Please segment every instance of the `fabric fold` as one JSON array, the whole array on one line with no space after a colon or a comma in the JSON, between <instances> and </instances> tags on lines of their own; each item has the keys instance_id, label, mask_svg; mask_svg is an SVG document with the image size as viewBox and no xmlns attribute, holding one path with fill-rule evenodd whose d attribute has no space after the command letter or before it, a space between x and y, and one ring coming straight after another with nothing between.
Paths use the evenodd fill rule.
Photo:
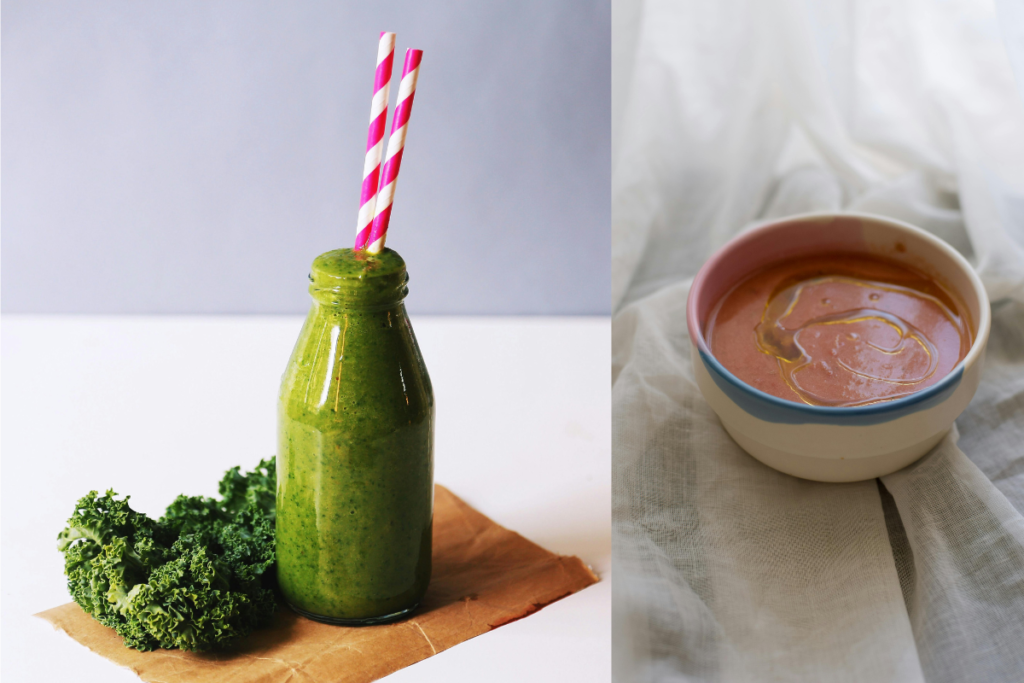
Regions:
<instances>
[{"instance_id":1,"label":"fabric fold","mask_svg":"<svg viewBox=\"0 0 1024 683\"><path fill-rule=\"evenodd\" d=\"M913 586L908 608L918 653L929 683L969 681L1015 681L1024 675L1024 528L1024 518L957 446L959 436L955 427L945 440L922 460L882 479L898 508L913 558Z\"/></svg>"}]
</instances>

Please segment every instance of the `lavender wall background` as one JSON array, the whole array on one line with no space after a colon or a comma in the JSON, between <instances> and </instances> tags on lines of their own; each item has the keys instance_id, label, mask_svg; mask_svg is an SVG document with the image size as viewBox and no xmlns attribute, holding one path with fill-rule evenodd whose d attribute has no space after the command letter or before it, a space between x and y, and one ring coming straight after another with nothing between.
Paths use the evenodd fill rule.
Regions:
<instances>
[{"instance_id":1,"label":"lavender wall background","mask_svg":"<svg viewBox=\"0 0 1024 683\"><path fill-rule=\"evenodd\" d=\"M322 251L351 244L354 235L377 36L382 29L398 32L397 63L408 46L425 51L388 244L406 256L412 277L409 307L416 314L607 314L610 294L610 8L607 2L530 0L513 3L433 2L48 2L5 0L2 4L2 308L5 313L302 313L309 304L304 282L310 261Z\"/></svg>"}]
</instances>

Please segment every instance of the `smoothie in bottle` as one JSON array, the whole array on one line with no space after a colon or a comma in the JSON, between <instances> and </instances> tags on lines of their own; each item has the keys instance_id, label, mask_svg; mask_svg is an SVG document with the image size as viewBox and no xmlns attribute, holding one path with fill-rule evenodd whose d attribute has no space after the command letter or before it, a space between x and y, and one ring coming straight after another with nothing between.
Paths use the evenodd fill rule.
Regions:
<instances>
[{"instance_id":1,"label":"smoothie in bottle","mask_svg":"<svg viewBox=\"0 0 1024 683\"><path fill-rule=\"evenodd\" d=\"M434 405L430 381L403 303L408 290L405 262L389 248L377 254L344 249L324 253L312 263L309 290L314 301L283 378L279 400L277 544L279 586L293 609L316 620L345 624L376 623L396 619L413 610L423 596L430 578L433 485L433 439Z\"/></svg>"},{"instance_id":2,"label":"smoothie in bottle","mask_svg":"<svg viewBox=\"0 0 1024 683\"><path fill-rule=\"evenodd\" d=\"M351 625L382 623L404 617L417 607L431 578L434 402L430 380L404 307L408 278L405 262L396 252L384 246L423 51L408 49L385 162L381 164L395 34L384 32L380 37L355 248L322 253L311 265L309 292L314 300L283 378L279 397L276 530L278 583L286 600L297 612L318 621Z\"/></svg>"}]
</instances>

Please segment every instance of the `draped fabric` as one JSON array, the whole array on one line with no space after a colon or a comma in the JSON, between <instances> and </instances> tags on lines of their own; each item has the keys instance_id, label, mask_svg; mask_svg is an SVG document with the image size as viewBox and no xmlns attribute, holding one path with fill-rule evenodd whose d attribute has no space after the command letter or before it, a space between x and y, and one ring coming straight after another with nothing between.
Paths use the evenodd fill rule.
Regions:
<instances>
[{"instance_id":1,"label":"draped fabric","mask_svg":"<svg viewBox=\"0 0 1024 683\"><path fill-rule=\"evenodd\" d=\"M618 0L613 5L613 226L614 672L618 681L1024 681L1024 343L1024 22L1024 11L1011 4L972 1ZM848 484L817 484L775 472L746 455L727 435L693 382L684 304L692 276L708 256L732 236L764 219L818 210L869 212L899 218L931 231L965 254L980 274L993 303L993 326L981 387L950 435L918 463L879 480Z\"/></svg>"}]
</instances>

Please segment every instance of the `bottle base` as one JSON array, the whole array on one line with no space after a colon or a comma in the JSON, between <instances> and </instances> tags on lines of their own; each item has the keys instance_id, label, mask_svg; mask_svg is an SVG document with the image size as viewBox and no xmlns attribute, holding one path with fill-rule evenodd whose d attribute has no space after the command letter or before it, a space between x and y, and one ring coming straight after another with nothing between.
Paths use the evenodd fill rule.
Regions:
<instances>
[{"instance_id":1,"label":"bottle base","mask_svg":"<svg viewBox=\"0 0 1024 683\"><path fill-rule=\"evenodd\" d=\"M288 606L297 613L307 618L315 621L332 625L347 626L365 626L378 625L390 623L400 620L408 616L419 607L418 603L404 610L381 616L361 618L341 618L315 614L299 608L288 602Z\"/></svg>"}]
</instances>

